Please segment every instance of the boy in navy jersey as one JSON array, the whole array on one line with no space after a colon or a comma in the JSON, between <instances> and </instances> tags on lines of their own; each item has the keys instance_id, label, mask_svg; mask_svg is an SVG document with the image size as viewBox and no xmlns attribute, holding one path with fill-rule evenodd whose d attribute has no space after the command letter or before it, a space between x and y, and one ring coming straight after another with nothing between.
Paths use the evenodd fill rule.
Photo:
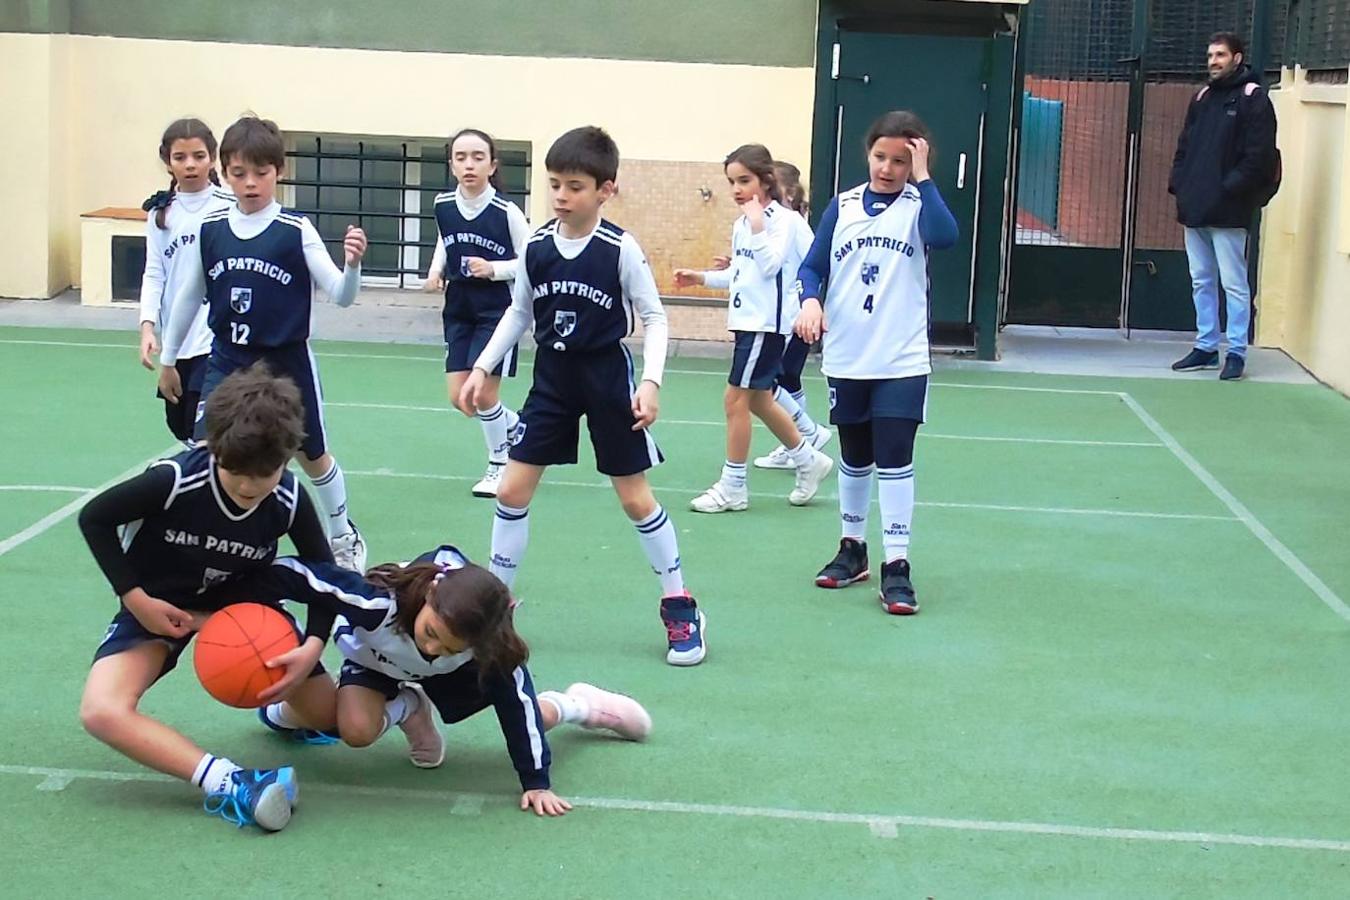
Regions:
<instances>
[{"instance_id":1,"label":"boy in navy jersey","mask_svg":"<svg viewBox=\"0 0 1350 900\"><path fill-rule=\"evenodd\" d=\"M274 832L287 824L298 787L290 767L251 771L201 749L183 735L138 710L143 694L174 667L206 614L234 602L273 600L250 588L250 582L268 573L281 536L289 536L302 558L331 563L332 555L314 506L285 466L300 445L304 433L300 394L290 379L273 377L264 364L225 377L206 405L206 445L154 463L145 472L110 488L88 502L79 515L79 526L97 562L122 603L98 649L85 686L80 712L85 730L137 762L194 784L206 794L206 809L239 825L252 824ZM285 668L285 678L266 693L271 697L285 694L300 714L332 707L335 687L318 662L335 615L318 610L309 614L304 645L268 662Z\"/></svg>"},{"instance_id":2,"label":"boy in navy jersey","mask_svg":"<svg viewBox=\"0 0 1350 900\"><path fill-rule=\"evenodd\" d=\"M656 420L667 345L667 320L644 254L633 237L600 216L601 205L613 196L619 160L617 145L603 129L587 126L571 130L554 142L545 159L555 217L531 237L514 283L512 303L462 388L460 409L474 408L486 377L533 323L537 346L533 384L522 410L500 487L492 537L490 571L511 586L528 542L528 506L548 465L576 463L580 420L585 415L598 470L609 477L663 589L660 610L668 635L668 664L694 666L706 656L704 616L685 588L674 526L652 493L644 472L664 459L647 429ZM633 360L621 340L633 331L635 311L644 326L642 383L635 385Z\"/></svg>"},{"instance_id":3,"label":"boy in navy jersey","mask_svg":"<svg viewBox=\"0 0 1350 900\"><path fill-rule=\"evenodd\" d=\"M348 516L345 477L327 446L318 369L308 343L314 287L319 287L341 306L351 305L359 288L360 264L368 243L361 229L349 226L344 240L345 268L339 272L309 219L283 209L275 200L277 180L285 166L285 145L275 123L246 115L228 128L220 144L221 167L238 203L205 215L192 238L200 252L184 254L182 278L173 304L160 361L165 367L174 365L201 298L206 297L209 327L215 335L201 391L202 403L228 374L264 358L276 373L291 378L300 390L304 409L304 438L296 458L309 477L327 514L328 534L338 563L354 570L364 570L366 545ZM195 438L204 437L200 403Z\"/></svg>"}]
</instances>

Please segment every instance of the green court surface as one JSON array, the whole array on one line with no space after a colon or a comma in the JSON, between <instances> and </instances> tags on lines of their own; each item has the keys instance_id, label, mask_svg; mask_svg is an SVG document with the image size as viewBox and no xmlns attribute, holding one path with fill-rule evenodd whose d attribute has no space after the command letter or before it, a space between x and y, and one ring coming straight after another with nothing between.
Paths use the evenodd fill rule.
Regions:
<instances>
[{"instance_id":1,"label":"green court surface","mask_svg":"<svg viewBox=\"0 0 1350 900\"><path fill-rule=\"evenodd\" d=\"M249 765L295 764L304 795L292 823L278 835L240 830L202 814L196 791L142 770L81 732L76 709L88 661L116 605L74 527L83 492L135 471L170 445L150 376L137 366L132 338L117 333L0 328L0 392L7 438L0 447L0 595L10 611L0 668L5 687L0 749L0 851L6 896L282 896L667 897L1336 896L1350 895L1350 608L1350 402L1325 388L1194 379L1068 378L938 369L918 450L913 562L924 612L911 620L884 616L870 584L828 593L810 581L838 544L833 477L808 509L785 504L791 473L752 471L750 511L699 518L686 503L717 476L722 458L722 361L672 359L655 434L668 459L652 479L678 526L688 583L708 614L709 660L691 671L666 666L655 581L612 492L588 462L552 471L532 506L530 547L517 586L535 683L542 689L585 679L638 696L656 721L651 741L637 746L570 729L552 732L555 790L578 804L563 820L542 821L516 811L517 785L493 715L451 728L446 765L431 773L411 767L397 733L367 750L292 746L263 731L252 715L211 702L185 665L149 694L145 707L213 751ZM353 514L369 538L372 562L403 559L444 541L485 558L493 504L468 495L485 456L478 425L446 411L441 360L434 347L318 343L332 446L347 472ZM824 413L824 382L806 382L812 412ZM527 377L508 383L507 401L523 399ZM767 453L773 439L757 428L754 452Z\"/></svg>"}]
</instances>

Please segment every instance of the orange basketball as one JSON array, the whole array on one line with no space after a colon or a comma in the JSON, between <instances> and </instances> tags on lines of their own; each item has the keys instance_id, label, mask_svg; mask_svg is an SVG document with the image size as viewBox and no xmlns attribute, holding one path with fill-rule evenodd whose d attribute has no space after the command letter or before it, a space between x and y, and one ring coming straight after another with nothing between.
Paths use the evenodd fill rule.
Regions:
<instances>
[{"instance_id":1,"label":"orange basketball","mask_svg":"<svg viewBox=\"0 0 1350 900\"><path fill-rule=\"evenodd\" d=\"M229 606L211 615L195 637L194 667L199 680L208 693L222 703L239 708L255 708L263 705L256 695L284 677L284 669L267 669L264 662L299 646L299 640L288 618L273 607L255 603L242 603Z\"/></svg>"}]
</instances>

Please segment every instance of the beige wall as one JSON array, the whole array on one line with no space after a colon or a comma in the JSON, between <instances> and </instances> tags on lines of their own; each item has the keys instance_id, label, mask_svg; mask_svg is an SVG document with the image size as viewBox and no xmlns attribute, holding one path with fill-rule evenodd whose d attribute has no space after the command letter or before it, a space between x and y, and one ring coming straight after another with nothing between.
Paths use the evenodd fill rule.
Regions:
<instances>
[{"instance_id":1,"label":"beige wall","mask_svg":"<svg viewBox=\"0 0 1350 900\"><path fill-rule=\"evenodd\" d=\"M1284 176L1281 191L1267 209L1262 228L1257 343L1283 348L1321 380L1350 395L1350 168L1345 152L1350 125L1346 85L1308 84L1303 73L1286 71L1279 90L1272 92L1278 118Z\"/></svg>"},{"instance_id":2,"label":"beige wall","mask_svg":"<svg viewBox=\"0 0 1350 900\"><path fill-rule=\"evenodd\" d=\"M71 282L61 219L67 214L70 183L62 165L67 149L53 147L53 137L61 131L60 121L65 114L64 93L53 86L65 82L68 38L61 36L0 34L0 120L5 124L0 130L0 296L47 296Z\"/></svg>"},{"instance_id":3,"label":"beige wall","mask_svg":"<svg viewBox=\"0 0 1350 900\"><path fill-rule=\"evenodd\" d=\"M756 140L808 170L813 92L813 69L608 60L501 57L145 40L102 37L0 34L0 121L22 123L0 133L0 156L16 175L0 180L0 255L0 296L47 296L80 279L78 214L106 206L133 206L166 182L155 153L159 134L170 119L190 112L209 121L219 134L241 112L249 109L276 120L285 131L434 138L469 123L505 139L530 141L539 163L553 138L575 124L596 123L610 130L627 160L715 162L740 143ZM531 218L548 218L543 166L534 166ZM622 167L619 186L636 196L645 187L628 183Z\"/></svg>"}]
</instances>

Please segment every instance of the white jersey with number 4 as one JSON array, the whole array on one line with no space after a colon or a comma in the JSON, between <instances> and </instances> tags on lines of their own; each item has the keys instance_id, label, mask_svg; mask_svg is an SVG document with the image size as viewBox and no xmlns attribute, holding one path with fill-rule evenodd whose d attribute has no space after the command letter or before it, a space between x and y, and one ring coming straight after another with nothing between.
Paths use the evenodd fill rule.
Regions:
<instances>
[{"instance_id":1,"label":"white jersey with number 4","mask_svg":"<svg viewBox=\"0 0 1350 900\"><path fill-rule=\"evenodd\" d=\"M918 189L911 183L887 208L872 216L864 207L865 183L838 195L838 218L832 238L828 288L825 301L826 331L823 340L822 370L826 376L851 379L888 379L925 375L931 371L928 335L929 312L926 250L919 232L919 216L922 204Z\"/></svg>"}]
</instances>

